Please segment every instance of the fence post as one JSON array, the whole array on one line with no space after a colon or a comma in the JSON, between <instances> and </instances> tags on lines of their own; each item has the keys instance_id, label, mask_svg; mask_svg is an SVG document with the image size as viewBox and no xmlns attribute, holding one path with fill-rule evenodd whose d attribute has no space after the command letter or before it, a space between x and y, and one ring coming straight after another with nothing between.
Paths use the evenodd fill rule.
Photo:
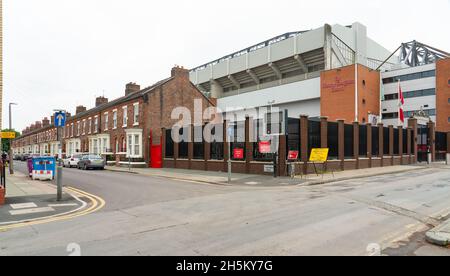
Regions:
<instances>
[{"instance_id":1,"label":"fence post","mask_svg":"<svg viewBox=\"0 0 450 276\"><path fill-rule=\"evenodd\" d=\"M367 157L369 160L368 168L372 168L372 133L372 124L368 123L367 126Z\"/></svg>"},{"instance_id":2,"label":"fence post","mask_svg":"<svg viewBox=\"0 0 450 276\"><path fill-rule=\"evenodd\" d=\"M345 121L343 120L337 120L338 124L338 143L339 147L338 152L339 159L341 162L340 167L343 172L345 168Z\"/></svg>"},{"instance_id":3,"label":"fence post","mask_svg":"<svg viewBox=\"0 0 450 276\"><path fill-rule=\"evenodd\" d=\"M359 169L359 137L359 122L353 122L353 152L354 158L356 161L355 168L358 169Z\"/></svg>"},{"instance_id":4,"label":"fence post","mask_svg":"<svg viewBox=\"0 0 450 276\"><path fill-rule=\"evenodd\" d=\"M223 146L224 166L223 170L224 172L228 172L228 162L231 157L230 158L229 154L228 128L229 121L225 120L224 119L223 126Z\"/></svg>"},{"instance_id":5,"label":"fence post","mask_svg":"<svg viewBox=\"0 0 450 276\"><path fill-rule=\"evenodd\" d=\"M300 129L301 135L300 140L301 156L301 160L303 164L303 174L307 175L308 171L308 137L309 139L308 124L309 124L308 117L307 115L302 115L300 118Z\"/></svg>"},{"instance_id":6,"label":"fence post","mask_svg":"<svg viewBox=\"0 0 450 276\"><path fill-rule=\"evenodd\" d=\"M194 146L193 135L195 126L193 125L189 125L188 130L188 168L191 169L192 169L192 162L194 154Z\"/></svg>"},{"instance_id":7,"label":"fence post","mask_svg":"<svg viewBox=\"0 0 450 276\"><path fill-rule=\"evenodd\" d=\"M448 132L447 135L447 147L446 162L447 165L450 165L450 132Z\"/></svg>"},{"instance_id":8,"label":"fence post","mask_svg":"<svg viewBox=\"0 0 450 276\"><path fill-rule=\"evenodd\" d=\"M246 164L245 169L247 174L251 173L250 172L250 164L253 158L253 143L250 142L252 136L251 135L253 131L253 119L247 116L246 115L245 122L245 144L246 160Z\"/></svg>"},{"instance_id":9,"label":"fence post","mask_svg":"<svg viewBox=\"0 0 450 276\"><path fill-rule=\"evenodd\" d=\"M328 148L328 117L321 117L321 148Z\"/></svg>"},{"instance_id":10,"label":"fence post","mask_svg":"<svg viewBox=\"0 0 450 276\"><path fill-rule=\"evenodd\" d=\"M378 149L380 160L380 166L383 167L384 167L384 126L381 122L379 125L378 123L379 141Z\"/></svg>"},{"instance_id":11,"label":"fence post","mask_svg":"<svg viewBox=\"0 0 450 276\"><path fill-rule=\"evenodd\" d=\"M435 123L433 122L429 122L428 124L429 134L428 134L430 141L431 160L433 162L437 161L436 160L436 138Z\"/></svg>"},{"instance_id":12,"label":"fence post","mask_svg":"<svg viewBox=\"0 0 450 276\"><path fill-rule=\"evenodd\" d=\"M413 146L414 150L413 155L414 155L412 164L416 164L418 161L418 144L417 146L418 141L417 136L418 138L418 123L417 119L413 118L411 118L408 120L408 124L412 129Z\"/></svg>"},{"instance_id":13,"label":"fence post","mask_svg":"<svg viewBox=\"0 0 450 276\"><path fill-rule=\"evenodd\" d=\"M211 158L211 144L207 141L211 141L211 136L206 137L209 139L204 139L206 138L204 134L204 132L202 136L202 137L204 145L204 165L205 171L208 171L209 169L208 164L210 163L208 162Z\"/></svg>"},{"instance_id":14,"label":"fence post","mask_svg":"<svg viewBox=\"0 0 450 276\"><path fill-rule=\"evenodd\" d=\"M398 126L399 134L399 146L398 144L400 160L400 165L404 165L403 160L403 142L404 144L403 137L403 126Z\"/></svg>"}]
</instances>

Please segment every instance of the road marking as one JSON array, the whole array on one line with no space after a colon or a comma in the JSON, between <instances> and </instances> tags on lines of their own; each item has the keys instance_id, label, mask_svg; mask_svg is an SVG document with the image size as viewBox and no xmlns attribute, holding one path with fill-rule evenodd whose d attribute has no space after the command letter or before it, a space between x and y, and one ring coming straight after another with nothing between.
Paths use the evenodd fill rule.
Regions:
<instances>
[{"instance_id":1,"label":"road marking","mask_svg":"<svg viewBox=\"0 0 450 276\"><path fill-rule=\"evenodd\" d=\"M9 224L2 227L0 222L0 233L13 229L30 226L48 223L66 220L72 219L90 214L98 211L104 207L106 203L103 199L99 197L77 189L70 187L65 188L72 192L71 195L77 199L78 201L83 202L83 206L73 211L62 214L31 220L23 221L16 222L15 224ZM81 200L76 196L73 193L76 193L82 196L88 198L92 202L92 206L86 210L82 210L87 206L87 203Z\"/></svg>"},{"instance_id":2,"label":"road marking","mask_svg":"<svg viewBox=\"0 0 450 276\"><path fill-rule=\"evenodd\" d=\"M78 204L74 203L72 204L49 204L48 207L54 207L52 208L63 207L71 207L78 206Z\"/></svg>"},{"instance_id":3,"label":"road marking","mask_svg":"<svg viewBox=\"0 0 450 276\"><path fill-rule=\"evenodd\" d=\"M56 210L50 207L42 207L44 208L40 208L26 209L9 211L10 214L14 216L19 215L33 214L38 213L53 212Z\"/></svg>"},{"instance_id":4,"label":"road marking","mask_svg":"<svg viewBox=\"0 0 450 276\"><path fill-rule=\"evenodd\" d=\"M35 203L31 202L31 203L12 204L10 204L11 208L15 210L18 209L22 209L37 208L37 205Z\"/></svg>"}]
</instances>

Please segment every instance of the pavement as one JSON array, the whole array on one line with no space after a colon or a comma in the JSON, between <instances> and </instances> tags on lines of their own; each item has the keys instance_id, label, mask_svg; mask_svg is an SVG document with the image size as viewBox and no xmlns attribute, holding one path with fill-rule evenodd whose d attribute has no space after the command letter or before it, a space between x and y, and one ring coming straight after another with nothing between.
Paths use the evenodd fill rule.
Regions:
<instances>
[{"instance_id":1,"label":"pavement","mask_svg":"<svg viewBox=\"0 0 450 276\"><path fill-rule=\"evenodd\" d=\"M448 220L437 227L428 232L427 231L426 237L429 242L436 245L443 246L449 246L450 244L450 219Z\"/></svg>"},{"instance_id":2,"label":"pavement","mask_svg":"<svg viewBox=\"0 0 450 276\"><path fill-rule=\"evenodd\" d=\"M53 217L83 209L88 204L74 194L67 191L63 192L63 196L61 201L57 202L56 197L56 188L51 182L34 181L21 172L17 172L13 175L8 174L6 177L6 198L5 205L0 206L0 226L10 225L20 223L35 221L45 218Z\"/></svg>"},{"instance_id":3,"label":"pavement","mask_svg":"<svg viewBox=\"0 0 450 276\"><path fill-rule=\"evenodd\" d=\"M368 177L393 174L424 169L429 168L424 166L395 166L336 172L332 173L328 173L321 175L310 174L305 176L296 176L295 178L285 177L275 178L271 176L254 175L233 173L231 183L228 183L228 174L223 172L216 172L189 170L169 169L131 168L108 166L106 169L110 171L131 173L154 177L161 177L176 180L219 185L233 185L242 186L265 187L275 187L303 185L304 186L317 185Z\"/></svg>"},{"instance_id":4,"label":"pavement","mask_svg":"<svg viewBox=\"0 0 450 276\"><path fill-rule=\"evenodd\" d=\"M375 255L394 255L408 256L423 255L450 255L450 250L429 244L425 241L425 233L444 222L450 214L450 169L424 167L417 170L343 181L321 185L269 187L256 188L250 185L216 185L122 172L64 170L64 182L73 187L99 196L106 200L107 205L100 211L73 219L8 230L0 233L0 256L23 255L66 256L71 254L73 248L79 248L80 255L87 256L96 255L207 256L280 256L319 255L332 256Z\"/></svg>"}]
</instances>

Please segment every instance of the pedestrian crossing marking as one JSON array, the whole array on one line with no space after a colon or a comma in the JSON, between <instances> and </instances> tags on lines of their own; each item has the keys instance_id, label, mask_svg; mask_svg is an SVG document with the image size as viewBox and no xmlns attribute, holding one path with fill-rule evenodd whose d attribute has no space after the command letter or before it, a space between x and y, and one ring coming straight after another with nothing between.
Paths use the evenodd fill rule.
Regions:
<instances>
[{"instance_id":1,"label":"pedestrian crossing marking","mask_svg":"<svg viewBox=\"0 0 450 276\"><path fill-rule=\"evenodd\" d=\"M26 209L33 208L37 208L37 205L35 203L31 202L31 203L12 204L10 204L11 208L15 210L20 209Z\"/></svg>"}]
</instances>

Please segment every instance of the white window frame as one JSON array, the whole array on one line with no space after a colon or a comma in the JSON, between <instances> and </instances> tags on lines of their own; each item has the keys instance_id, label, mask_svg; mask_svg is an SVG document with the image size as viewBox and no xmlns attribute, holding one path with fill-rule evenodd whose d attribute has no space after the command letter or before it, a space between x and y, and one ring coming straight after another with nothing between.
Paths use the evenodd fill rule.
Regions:
<instances>
[{"instance_id":1,"label":"white window frame","mask_svg":"<svg viewBox=\"0 0 450 276\"><path fill-rule=\"evenodd\" d=\"M84 136L86 133L86 119L83 119L82 132Z\"/></svg>"},{"instance_id":2,"label":"white window frame","mask_svg":"<svg viewBox=\"0 0 450 276\"><path fill-rule=\"evenodd\" d=\"M94 117L94 133L98 133L98 127L99 119L98 115Z\"/></svg>"},{"instance_id":3,"label":"white window frame","mask_svg":"<svg viewBox=\"0 0 450 276\"><path fill-rule=\"evenodd\" d=\"M71 133L70 137L74 137L74 123L72 123L71 126L71 132L70 135Z\"/></svg>"},{"instance_id":4,"label":"white window frame","mask_svg":"<svg viewBox=\"0 0 450 276\"><path fill-rule=\"evenodd\" d=\"M127 130L126 131L126 147L127 145L126 153L126 157L129 158L142 158L143 156L143 130L141 129L129 129ZM139 144L136 143L135 138L137 135L138 137ZM135 151L136 147L138 147L138 152ZM131 140L130 142L130 138L131 136Z\"/></svg>"},{"instance_id":5,"label":"white window frame","mask_svg":"<svg viewBox=\"0 0 450 276\"><path fill-rule=\"evenodd\" d=\"M124 106L122 107L123 113L123 128L126 128L128 125L128 106Z\"/></svg>"},{"instance_id":6,"label":"white window frame","mask_svg":"<svg viewBox=\"0 0 450 276\"><path fill-rule=\"evenodd\" d=\"M138 126L139 124L139 117L140 113L139 115L140 109L139 102L135 103L134 102L133 109L134 107L133 112L133 126Z\"/></svg>"},{"instance_id":7,"label":"white window frame","mask_svg":"<svg viewBox=\"0 0 450 276\"><path fill-rule=\"evenodd\" d=\"M88 134L91 134L92 132L92 120L91 116L88 120Z\"/></svg>"},{"instance_id":8,"label":"white window frame","mask_svg":"<svg viewBox=\"0 0 450 276\"><path fill-rule=\"evenodd\" d=\"M81 132L81 123L79 120L77 123L77 135L75 136L80 136Z\"/></svg>"},{"instance_id":9,"label":"white window frame","mask_svg":"<svg viewBox=\"0 0 450 276\"><path fill-rule=\"evenodd\" d=\"M118 125L118 110L116 109L114 110L113 111L113 130L116 130Z\"/></svg>"},{"instance_id":10,"label":"white window frame","mask_svg":"<svg viewBox=\"0 0 450 276\"><path fill-rule=\"evenodd\" d=\"M104 127L104 131L108 131L109 117L109 112L105 112L104 115L104 125L105 123Z\"/></svg>"}]
</instances>

